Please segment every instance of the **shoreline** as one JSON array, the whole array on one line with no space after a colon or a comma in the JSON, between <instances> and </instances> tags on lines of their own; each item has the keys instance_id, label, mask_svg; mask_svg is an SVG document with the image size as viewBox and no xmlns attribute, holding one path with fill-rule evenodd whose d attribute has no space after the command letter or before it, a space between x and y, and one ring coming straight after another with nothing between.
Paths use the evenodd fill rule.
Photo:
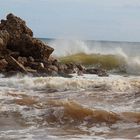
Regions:
<instances>
[{"instance_id":1,"label":"shoreline","mask_svg":"<svg viewBox=\"0 0 140 140\"><path fill-rule=\"evenodd\" d=\"M26 22L19 17L16 16L11 13L7 15L6 20L1 19L0 28L0 52L1 56L0 63L0 71L3 73L7 73L9 76L9 73L14 73L21 72L25 74L40 75L42 74L44 76L50 75L55 76L55 75L59 76L70 77L69 74L78 73L76 74L81 75L85 73L96 74L100 76L108 76L107 72L101 68L97 68L87 69L83 66L80 64L70 63L63 64L57 60L58 59L53 58L51 54L53 53L54 49L47 44L40 40L36 38L34 38L33 33L31 29L27 27Z\"/></svg>"}]
</instances>

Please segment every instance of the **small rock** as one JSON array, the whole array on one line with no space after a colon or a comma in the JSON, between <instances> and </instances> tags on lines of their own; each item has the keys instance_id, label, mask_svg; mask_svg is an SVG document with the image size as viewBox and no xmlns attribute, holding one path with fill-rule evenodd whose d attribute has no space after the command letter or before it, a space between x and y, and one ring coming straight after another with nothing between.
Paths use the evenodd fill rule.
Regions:
<instances>
[{"instance_id":1,"label":"small rock","mask_svg":"<svg viewBox=\"0 0 140 140\"><path fill-rule=\"evenodd\" d=\"M24 66L16 60L11 56L9 56L5 57L5 58L9 65L12 65L10 66L14 68L18 71L20 71L24 73L28 73L27 72Z\"/></svg>"},{"instance_id":2,"label":"small rock","mask_svg":"<svg viewBox=\"0 0 140 140\"><path fill-rule=\"evenodd\" d=\"M0 49L2 45L3 46L5 47L6 46L9 50L14 51L18 51L22 57L27 57L31 56L37 59L41 59L44 60L48 59L50 55L53 51L54 49L45 44L41 41L36 38L33 38L33 33L31 29L26 26L26 22L20 18L10 13L10 14L7 15L7 20L2 20L0 24L0 38L2 39L0 44L2 44L0 47ZM2 41L3 39L3 42ZM3 43L4 42L4 44Z\"/></svg>"},{"instance_id":3,"label":"small rock","mask_svg":"<svg viewBox=\"0 0 140 140\"><path fill-rule=\"evenodd\" d=\"M29 56L28 59L29 62L34 62L34 58L31 56Z\"/></svg>"},{"instance_id":4,"label":"small rock","mask_svg":"<svg viewBox=\"0 0 140 140\"><path fill-rule=\"evenodd\" d=\"M99 76L108 76L107 72L103 69L99 68L88 68L87 70L86 68L86 73L89 74L97 74Z\"/></svg>"},{"instance_id":5,"label":"small rock","mask_svg":"<svg viewBox=\"0 0 140 140\"><path fill-rule=\"evenodd\" d=\"M76 66L79 70L80 71L85 71L85 67L84 66L80 64L76 64Z\"/></svg>"},{"instance_id":6,"label":"small rock","mask_svg":"<svg viewBox=\"0 0 140 140\"><path fill-rule=\"evenodd\" d=\"M1 72L5 71L6 68L8 64L6 60L5 59L1 59L0 62L0 70Z\"/></svg>"},{"instance_id":7,"label":"small rock","mask_svg":"<svg viewBox=\"0 0 140 140\"><path fill-rule=\"evenodd\" d=\"M50 71L54 71L58 72L58 68L57 67L53 65L49 65L47 69Z\"/></svg>"},{"instance_id":8,"label":"small rock","mask_svg":"<svg viewBox=\"0 0 140 140\"><path fill-rule=\"evenodd\" d=\"M27 63L27 59L28 58L19 56L18 58L18 62L22 64L23 65L25 65Z\"/></svg>"},{"instance_id":9,"label":"small rock","mask_svg":"<svg viewBox=\"0 0 140 140\"><path fill-rule=\"evenodd\" d=\"M64 64L60 64L56 67L58 67L58 70L61 74L61 72L64 73L65 73L65 71L69 68Z\"/></svg>"},{"instance_id":10,"label":"small rock","mask_svg":"<svg viewBox=\"0 0 140 140\"><path fill-rule=\"evenodd\" d=\"M21 55L20 54L19 52L14 52L12 51L8 54L11 54L9 55L15 58L17 58Z\"/></svg>"}]
</instances>

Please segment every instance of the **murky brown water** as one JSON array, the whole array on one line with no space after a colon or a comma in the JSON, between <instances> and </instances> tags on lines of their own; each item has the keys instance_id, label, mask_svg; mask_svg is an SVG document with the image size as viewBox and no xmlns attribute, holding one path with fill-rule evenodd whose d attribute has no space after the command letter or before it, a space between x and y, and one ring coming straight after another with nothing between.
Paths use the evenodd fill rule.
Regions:
<instances>
[{"instance_id":1,"label":"murky brown water","mask_svg":"<svg viewBox=\"0 0 140 140\"><path fill-rule=\"evenodd\" d=\"M20 76L9 78L0 78L0 139L5 140L52 140L57 139L55 140L64 139L77 140L82 139L87 140L98 139L96 140L112 139L121 139L125 140L128 139L132 139L136 140L140 139L140 77L133 77L135 76L125 77L116 75L112 75L109 77L104 78L93 75L86 75L79 77L75 76L71 79L59 77L39 77L35 78L31 77L24 77Z\"/></svg>"}]
</instances>

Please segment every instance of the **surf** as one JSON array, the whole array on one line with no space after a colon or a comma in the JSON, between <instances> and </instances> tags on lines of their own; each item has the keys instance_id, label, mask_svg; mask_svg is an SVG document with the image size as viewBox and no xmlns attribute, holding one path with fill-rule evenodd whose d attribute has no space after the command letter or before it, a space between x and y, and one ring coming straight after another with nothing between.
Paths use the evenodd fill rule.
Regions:
<instances>
[{"instance_id":1,"label":"surf","mask_svg":"<svg viewBox=\"0 0 140 140\"><path fill-rule=\"evenodd\" d=\"M139 43L119 42L110 42L104 41L106 42L98 41L92 41L72 40L63 40L59 39L61 40L53 40L48 43L53 46L56 50L56 51L53 55L57 58L63 63L67 63L71 62L74 63L78 63L88 66L100 67L108 70L117 72L130 74L135 75L140 75L140 65L139 48ZM60 49L63 48L65 49Z\"/></svg>"}]
</instances>

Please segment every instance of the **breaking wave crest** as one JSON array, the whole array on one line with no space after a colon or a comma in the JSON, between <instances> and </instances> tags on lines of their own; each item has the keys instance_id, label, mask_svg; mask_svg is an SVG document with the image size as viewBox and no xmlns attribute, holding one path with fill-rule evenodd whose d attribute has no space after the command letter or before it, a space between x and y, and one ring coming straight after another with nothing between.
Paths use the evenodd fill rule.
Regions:
<instances>
[{"instance_id":1,"label":"breaking wave crest","mask_svg":"<svg viewBox=\"0 0 140 140\"><path fill-rule=\"evenodd\" d=\"M140 82L139 78L134 77L130 77L116 76L111 75L108 77L101 77L101 78L95 75L85 75L81 77L79 76L75 76L72 78L54 77L30 77L26 76L22 78L19 77L18 79L17 77L7 78L1 79L0 83L2 83L4 79L5 83L3 86L6 86L8 85L9 90L17 89L24 90L43 90L49 91L50 89L56 91L76 90L85 90L96 89L98 88L104 90L121 91L125 92L126 91L138 91L140 87ZM5 90L5 88L4 87L0 90Z\"/></svg>"},{"instance_id":2,"label":"breaking wave crest","mask_svg":"<svg viewBox=\"0 0 140 140\"><path fill-rule=\"evenodd\" d=\"M116 70L130 74L140 75L140 58L138 53L135 53L138 52L139 52L138 47L136 49L136 52L134 52L133 51L133 45L132 43L132 47L129 43L124 45L125 44L120 44L122 43L116 45L115 43L102 43L98 42L88 43L83 41L75 40L77 41L69 40L55 40L49 43L55 48L55 50L54 55L59 58L62 62L66 63L67 62L73 62L80 63L84 65L93 66L99 66L109 70Z\"/></svg>"},{"instance_id":3,"label":"breaking wave crest","mask_svg":"<svg viewBox=\"0 0 140 140\"><path fill-rule=\"evenodd\" d=\"M60 59L61 62L66 63L70 62L84 64L82 65L88 66L92 66L104 68L108 70L115 70L121 72L125 72L129 74L140 75L140 57L136 56L137 57L131 57L125 56L125 57L121 55L114 55L110 54L106 55L100 54L91 54L79 53L81 54L76 54L68 56L62 57Z\"/></svg>"}]
</instances>

